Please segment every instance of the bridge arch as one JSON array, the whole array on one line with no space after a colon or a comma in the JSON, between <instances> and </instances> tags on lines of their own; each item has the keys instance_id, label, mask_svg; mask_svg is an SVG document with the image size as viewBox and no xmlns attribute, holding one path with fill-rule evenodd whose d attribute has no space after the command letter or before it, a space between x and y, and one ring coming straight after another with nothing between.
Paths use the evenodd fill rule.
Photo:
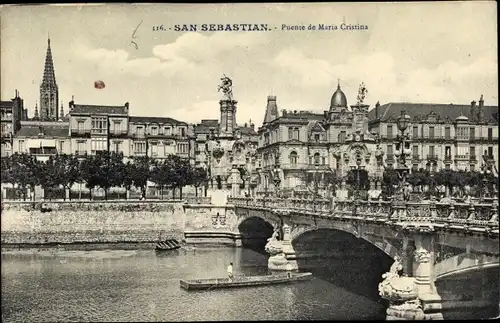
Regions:
<instances>
[{"instance_id":1,"label":"bridge arch","mask_svg":"<svg viewBox=\"0 0 500 323\"><path fill-rule=\"evenodd\" d=\"M373 245L377 248L383 252L392 259L395 259L396 255L401 256L401 255L397 247L394 246L389 240L384 238L371 235L360 234L357 227L355 225L347 223L341 223L332 222L321 225L312 226L302 225L296 226L292 226L291 235L291 239L292 243L305 234L309 232L320 230L333 230L340 231L348 233L357 238L365 241Z\"/></svg>"}]
</instances>

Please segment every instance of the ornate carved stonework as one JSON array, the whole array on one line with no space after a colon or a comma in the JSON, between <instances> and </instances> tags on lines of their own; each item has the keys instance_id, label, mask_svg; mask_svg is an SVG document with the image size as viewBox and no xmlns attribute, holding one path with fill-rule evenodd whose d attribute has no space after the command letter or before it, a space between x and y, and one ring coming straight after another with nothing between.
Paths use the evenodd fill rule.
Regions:
<instances>
[{"instance_id":1,"label":"ornate carved stonework","mask_svg":"<svg viewBox=\"0 0 500 323\"><path fill-rule=\"evenodd\" d=\"M418 298L418 290L414 277L400 277L399 273L403 268L399 258L396 255L395 261L388 272L382 275L383 280L379 285L379 293L382 298L389 300L390 304L386 312L387 314L387 319L420 320L424 318L424 315L421 304Z\"/></svg>"},{"instance_id":2,"label":"ornate carved stonework","mask_svg":"<svg viewBox=\"0 0 500 323\"><path fill-rule=\"evenodd\" d=\"M426 250L422 249L419 249L414 251L414 257L416 262L419 263L426 263L430 262L430 253Z\"/></svg>"}]
</instances>

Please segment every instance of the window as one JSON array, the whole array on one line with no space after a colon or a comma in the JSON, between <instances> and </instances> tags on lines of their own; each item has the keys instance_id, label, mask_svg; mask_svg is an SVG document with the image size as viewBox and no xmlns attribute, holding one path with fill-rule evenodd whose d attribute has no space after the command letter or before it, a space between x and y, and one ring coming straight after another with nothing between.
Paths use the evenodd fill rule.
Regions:
<instances>
[{"instance_id":1,"label":"window","mask_svg":"<svg viewBox=\"0 0 500 323\"><path fill-rule=\"evenodd\" d=\"M106 133L107 131L107 118L105 117L92 117L91 120L92 128L91 128L93 133Z\"/></svg>"},{"instance_id":2,"label":"window","mask_svg":"<svg viewBox=\"0 0 500 323\"><path fill-rule=\"evenodd\" d=\"M320 135L319 134L315 134L314 136L314 140L315 142L319 142L320 140Z\"/></svg>"},{"instance_id":3,"label":"window","mask_svg":"<svg viewBox=\"0 0 500 323\"><path fill-rule=\"evenodd\" d=\"M171 127L165 127L164 130L165 135L170 136L171 134Z\"/></svg>"},{"instance_id":4,"label":"window","mask_svg":"<svg viewBox=\"0 0 500 323\"><path fill-rule=\"evenodd\" d=\"M418 138L418 126L413 126L413 138Z\"/></svg>"},{"instance_id":5,"label":"window","mask_svg":"<svg viewBox=\"0 0 500 323\"><path fill-rule=\"evenodd\" d=\"M64 141L58 141L58 153L64 153Z\"/></svg>"},{"instance_id":6,"label":"window","mask_svg":"<svg viewBox=\"0 0 500 323\"><path fill-rule=\"evenodd\" d=\"M144 128L143 126L136 126L136 136L140 138L144 137L145 133Z\"/></svg>"},{"instance_id":7,"label":"window","mask_svg":"<svg viewBox=\"0 0 500 323\"><path fill-rule=\"evenodd\" d=\"M267 134L264 134L264 145L269 145L270 141L269 137L269 133L265 133Z\"/></svg>"},{"instance_id":8,"label":"window","mask_svg":"<svg viewBox=\"0 0 500 323\"><path fill-rule=\"evenodd\" d=\"M113 150L115 153L119 153L122 152L122 147L121 149L122 143L121 141L116 141L114 142L113 143Z\"/></svg>"},{"instance_id":9,"label":"window","mask_svg":"<svg viewBox=\"0 0 500 323\"><path fill-rule=\"evenodd\" d=\"M488 139L489 141L493 140L493 130L492 128L488 128L487 133Z\"/></svg>"},{"instance_id":10,"label":"window","mask_svg":"<svg viewBox=\"0 0 500 323\"><path fill-rule=\"evenodd\" d=\"M418 146L414 145L413 148L413 155L414 157L418 157Z\"/></svg>"},{"instance_id":11,"label":"window","mask_svg":"<svg viewBox=\"0 0 500 323\"><path fill-rule=\"evenodd\" d=\"M434 139L435 135L435 130L434 126L429 126L429 137L430 139Z\"/></svg>"},{"instance_id":12,"label":"window","mask_svg":"<svg viewBox=\"0 0 500 323\"><path fill-rule=\"evenodd\" d=\"M450 164L445 164L445 169L448 170L450 169Z\"/></svg>"},{"instance_id":13,"label":"window","mask_svg":"<svg viewBox=\"0 0 500 323\"><path fill-rule=\"evenodd\" d=\"M293 139L298 140L300 140L300 133L299 128L294 128L294 135Z\"/></svg>"},{"instance_id":14,"label":"window","mask_svg":"<svg viewBox=\"0 0 500 323\"><path fill-rule=\"evenodd\" d=\"M389 145L387 145L387 155L391 155L392 158L393 152L393 145L391 144Z\"/></svg>"},{"instance_id":15,"label":"window","mask_svg":"<svg viewBox=\"0 0 500 323\"><path fill-rule=\"evenodd\" d=\"M134 145L134 153L137 155L141 155L146 153L146 143L144 142L135 142Z\"/></svg>"},{"instance_id":16,"label":"window","mask_svg":"<svg viewBox=\"0 0 500 323\"><path fill-rule=\"evenodd\" d=\"M78 121L77 124L77 130L79 133L83 133L85 129L84 128L84 121Z\"/></svg>"},{"instance_id":17,"label":"window","mask_svg":"<svg viewBox=\"0 0 500 323\"><path fill-rule=\"evenodd\" d=\"M319 153L315 153L314 156L314 163L315 165L319 165L320 163L320 155Z\"/></svg>"},{"instance_id":18,"label":"window","mask_svg":"<svg viewBox=\"0 0 500 323\"><path fill-rule=\"evenodd\" d=\"M470 154L471 158L476 156L475 146L471 146L470 149Z\"/></svg>"},{"instance_id":19,"label":"window","mask_svg":"<svg viewBox=\"0 0 500 323\"><path fill-rule=\"evenodd\" d=\"M157 157L158 155L158 144L156 143L151 143L150 147L151 149L151 156L153 157Z\"/></svg>"},{"instance_id":20,"label":"window","mask_svg":"<svg viewBox=\"0 0 500 323\"><path fill-rule=\"evenodd\" d=\"M85 146L86 142L84 141L78 141L77 143L77 147L76 154L78 155L82 155L86 152L86 148Z\"/></svg>"},{"instance_id":21,"label":"window","mask_svg":"<svg viewBox=\"0 0 500 323\"><path fill-rule=\"evenodd\" d=\"M291 140L295 138L293 138L294 134L294 128L288 128L288 139Z\"/></svg>"},{"instance_id":22,"label":"window","mask_svg":"<svg viewBox=\"0 0 500 323\"><path fill-rule=\"evenodd\" d=\"M451 131L450 127L445 127L445 139L451 139Z\"/></svg>"},{"instance_id":23,"label":"window","mask_svg":"<svg viewBox=\"0 0 500 323\"><path fill-rule=\"evenodd\" d=\"M294 150L292 153L291 151L289 158L291 166L292 165L296 165L298 162L298 155Z\"/></svg>"},{"instance_id":24,"label":"window","mask_svg":"<svg viewBox=\"0 0 500 323\"><path fill-rule=\"evenodd\" d=\"M474 127L470 127L469 132L469 138L470 140L474 140L475 138L475 129Z\"/></svg>"},{"instance_id":25,"label":"window","mask_svg":"<svg viewBox=\"0 0 500 323\"><path fill-rule=\"evenodd\" d=\"M111 129L112 133L116 134L120 134L121 132L121 121L113 121L111 124Z\"/></svg>"},{"instance_id":26,"label":"window","mask_svg":"<svg viewBox=\"0 0 500 323\"><path fill-rule=\"evenodd\" d=\"M430 157L434 157L435 155L435 147L433 146L429 146L429 155Z\"/></svg>"},{"instance_id":27,"label":"window","mask_svg":"<svg viewBox=\"0 0 500 323\"><path fill-rule=\"evenodd\" d=\"M181 127L183 128L179 128L179 132L180 136L184 137L185 135L185 130L186 132L185 128Z\"/></svg>"},{"instance_id":28,"label":"window","mask_svg":"<svg viewBox=\"0 0 500 323\"><path fill-rule=\"evenodd\" d=\"M104 139L92 139L91 142L91 153L94 154L98 151L103 151L107 150L107 139L103 138Z\"/></svg>"},{"instance_id":29,"label":"window","mask_svg":"<svg viewBox=\"0 0 500 323\"><path fill-rule=\"evenodd\" d=\"M322 164L325 165L326 163L326 158L324 157L322 157Z\"/></svg>"},{"instance_id":30,"label":"window","mask_svg":"<svg viewBox=\"0 0 500 323\"><path fill-rule=\"evenodd\" d=\"M152 126L150 131L151 135L156 136L158 135L158 127L156 126Z\"/></svg>"},{"instance_id":31,"label":"window","mask_svg":"<svg viewBox=\"0 0 500 323\"><path fill-rule=\"evenodd\" d=\"M188 152L188 146L189 148L188 144L184 143L181 143L177 144L177 152L181 154L187 154Z\"/></svg>"},{"instance_id":32,"label":"window","mask_svg":"<svg viewBox=\"0 0 500 323\"><path fill-rule=\"evenodd\" d=\"M387 125L387 138L389 139L393 138L393 125Z\"/></svg>"},{"instance_id":33,"label":"window","mask_svg":"<svg viewBox=\"0 0 500 323\"><path fill-rule=\"evenodd\" d=\"M338 142L341 143L345 142L346 136L346 131L341 131L338 136Z\"/></svg>"},{"instance_id":34,"label":"window","mask_svg":"<svg viewBox=\"0 0 500 323\"><path fill-rule=\"evenodd\" d=\"M445 156L447 157L451 157L451 147L449 146L445 146Z\"/></svg>"},{"instance_id":35,"label":"window","mask_svg":"<svg viewBox=\"0 0 500 323\"><path fill-rule=\"evenodd\" d=\"M21 152L21 153L25 151L25 141L23 140L19 140L19 152Z\"/></svg>"},{"instance_id":36,"label":"window","mask_svg":"<svg viewBox=\"0 0 500 323\"><path fill-rule=\"evenodd\" d=\"M493 157L493 147L488 147L487 155L490 157Z\"/></svg>"},{"instance_id":37,"label":"window","mask_svg":"<svg viewBox=\"0 0 500 323\"><path fill-rule=\"evenodd\" d=\"M470 171L473 172L475 171L475 166L476 165L472 164L470 166Z\"/></svg>"}]
</instances>

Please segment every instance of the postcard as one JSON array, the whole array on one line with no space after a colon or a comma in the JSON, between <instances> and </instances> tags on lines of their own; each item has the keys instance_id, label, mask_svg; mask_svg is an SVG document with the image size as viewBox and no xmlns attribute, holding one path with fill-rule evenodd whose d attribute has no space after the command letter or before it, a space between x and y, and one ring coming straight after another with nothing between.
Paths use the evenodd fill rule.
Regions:
<instances>
[{"instance_id":1,"label":"postcard","mask_svg":"<svg viewBox=\"0 0 500 323\"><path fill-rule=\"evenodd\" d=\"M439 319L482 319L499 317L498 180L498 80L497 3L492 1L428 2L248 3L166 4L154 3L0 5L0 22L2 318L4 322L75 321L163 321Z\"/></svg>"}]
</instances>

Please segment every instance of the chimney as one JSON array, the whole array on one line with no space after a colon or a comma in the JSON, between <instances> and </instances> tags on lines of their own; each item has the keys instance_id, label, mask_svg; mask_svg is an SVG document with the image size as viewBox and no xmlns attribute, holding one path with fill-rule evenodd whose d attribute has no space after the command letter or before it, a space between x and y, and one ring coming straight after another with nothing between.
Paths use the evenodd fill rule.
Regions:
<instances>
[{"instance_id":1,"label":"chimney","mask_svg":"<svg viewBox=\"0 0 500 323\"><path fill-rule=\"evenodd\" d=\"M378 100L375 106L375 119L379 119L379 110L380 104Z\"/></svg>"},{"instance_id":2,"label":"chimney","mask_svg":"<svg viewBox=\"0 0 500 323\"><path fill-rule=\"evenodd\" d=\"M129 102L127 102L124 104L125 110L125 111L128 115L129 111Z\"/></svg>"},{"instance_id":3,"label":"chimney","mask_svg":"<svg viewBox=\"0 0 500 323\"><path fill-rule=\"evenodd\" d=\"M470 114L470 121L472 122L476 122L477 120L477 114L476 101L471 101Z\"/></svg>"},{"instance_id":4,"label":"chimney","mask_svg":"<svg viewBox=\"0 0 500 323\"><path fill-rule=\"evenodd\" d=\"M483 122L484 120L484 103L483 96L482 93L479 101L478 114L478 121Z\"/></svg>"},{"instance_id":5,"label":"chimney","mask_svg":"<svg viewBox=\"0 0 500 323\"><path fill-rule=\"evenodd\" d=\"M74 96L72 96L72 99L69 103L69 112L72 112L74 108Z\"/></svg>"}]
</instances>

